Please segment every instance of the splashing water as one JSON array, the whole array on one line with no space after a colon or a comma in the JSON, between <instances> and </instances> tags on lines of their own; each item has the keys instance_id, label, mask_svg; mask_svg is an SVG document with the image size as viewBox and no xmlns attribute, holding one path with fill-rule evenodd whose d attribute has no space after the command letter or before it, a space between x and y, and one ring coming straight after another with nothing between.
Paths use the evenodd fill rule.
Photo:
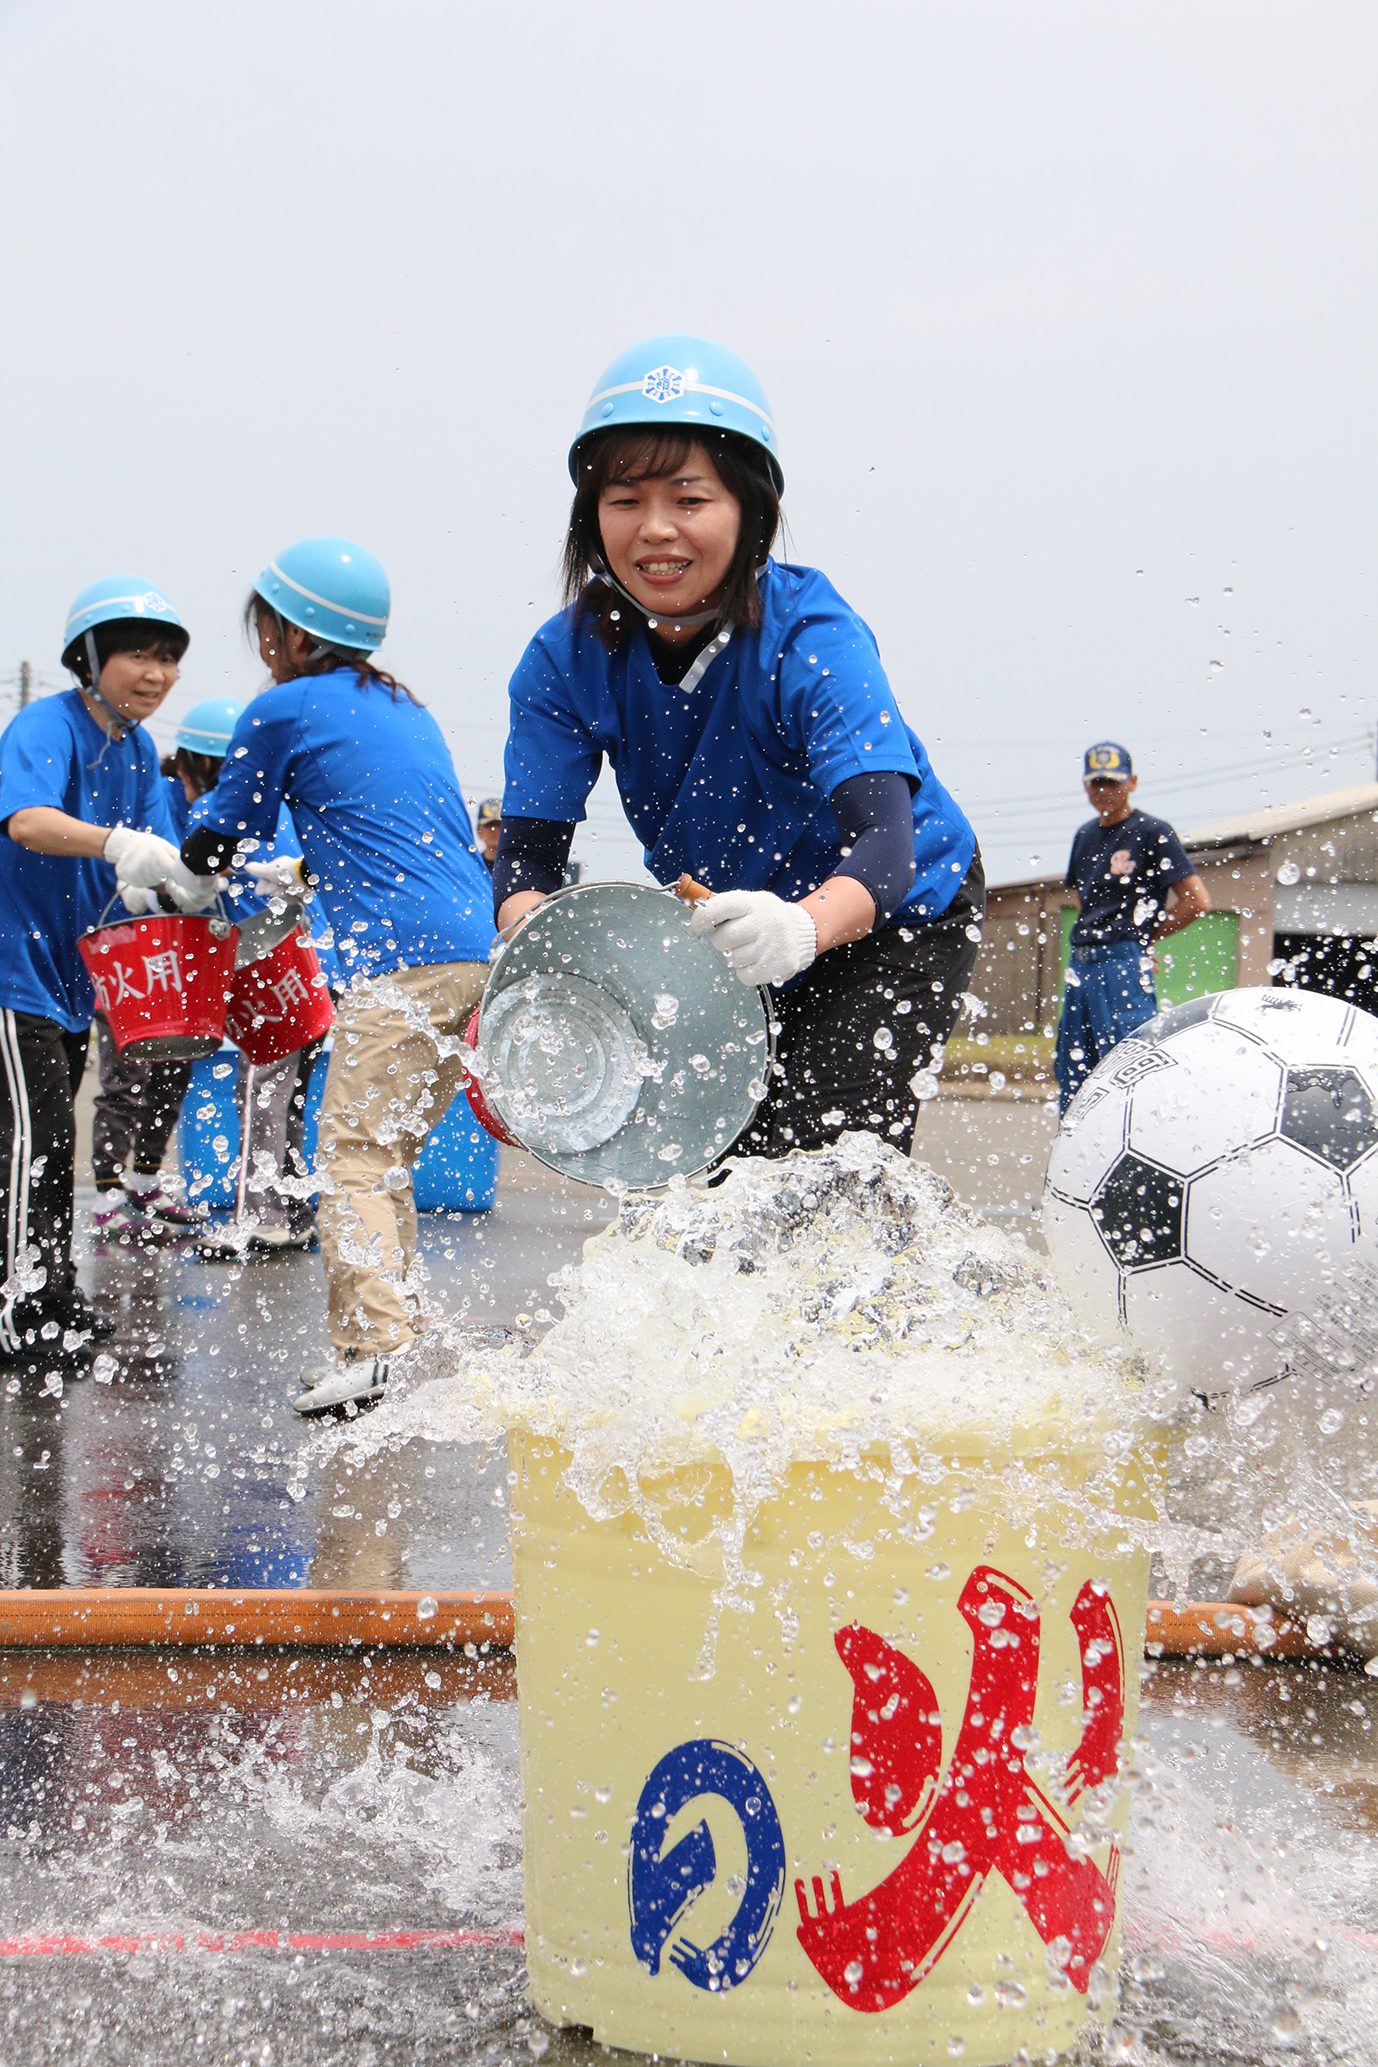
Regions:
<instances>
[{"instance_id":1,"label":"splashing water","mask_svg":"<svg viewBox=\"0 0 1378 2067\"><path fill-rule=\"evenodd\" d=\"M1117 1519L1142 1542L1145 1522L1116 1511L1124 1460L1145 1428L1150 1406L1134 1359L1090 1345L1049 1270L1020 1243L970 1213L932 1172L865 1134L845 1136L828 1150L775 1162L739 1161L722 1185L623 1198L617 1221L585 1246L584 1261L553 1278L566 1313L537 1346L513 1342L488 1355L466 1354L451 1337L452 1370L315 1444L326 1455L343 1446L367 1455L418 1436L449 1442L493 1441L512 1429L553 1439L571 1455L565 1479L594 1520L635 1509L666 1556L683 1564L689 1554L660 1511L654 1482L684 1465L726 1465L733 1498L711 1527L721 1565L716 1603L751 1612L743 1543L755 1515L799 1462L821 1462L873 1478L892 1513L906 1512L920 1486L946 1476L944 1450L959 1442L983 1501L1007 1514L1070 1498L1057 1461L1073 1451L1094 1460L1075 1500L1087 1528ZM983 1453L1004 1459L981 1470Z\"/></svg>"}]
</instances>

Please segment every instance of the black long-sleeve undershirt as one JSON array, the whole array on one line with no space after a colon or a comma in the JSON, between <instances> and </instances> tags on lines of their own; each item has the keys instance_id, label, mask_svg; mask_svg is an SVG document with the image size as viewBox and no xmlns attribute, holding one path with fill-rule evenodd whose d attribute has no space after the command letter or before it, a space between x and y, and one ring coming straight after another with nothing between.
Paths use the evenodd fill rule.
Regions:
<instances>
[{"instance_id":1,"label":"black long-sleeve undershirt","mask_svg":"<svg viewBox=\"0 0 1378 2067\"><path fill-rule=\"evenodd\" d=\"M906 777L892 771L850 778L832 792L830 802L842 839L850 848L834 872L861 882L876 904L877 924L888 918L910 892L915 872L911 794ZM551 894L561 887L575 829L575 822L507 816L504 820L494 870L494 915L511 896L524 892Z\"/></svg>"}]
</instances>

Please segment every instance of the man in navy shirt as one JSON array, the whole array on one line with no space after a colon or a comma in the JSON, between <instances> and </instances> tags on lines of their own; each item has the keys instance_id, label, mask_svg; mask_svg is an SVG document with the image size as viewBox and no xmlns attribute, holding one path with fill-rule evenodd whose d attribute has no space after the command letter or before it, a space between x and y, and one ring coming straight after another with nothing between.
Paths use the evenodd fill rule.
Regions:
<instances>
[{"instance_id":1,"label":"man in navy shirt","mask_svg":"<svg viewBox=\"0 0 1378 2067\"><path fill-rule=\"evenodd\" d=\"M1137 786L1129 751L1114 742L1102 742L1088 748L1084 760L1084 788L1097 817L1081 826L1074 838L1065 882L1075 895L1078 910L1056 1050L1055 1069L1063 1114L1085 1079L1111 1049L1157 1012L1153 983L1154 945L1211 909L1209 896L1172 826L1133 807L1132 795Z\"/></svg>"}]
</instances>

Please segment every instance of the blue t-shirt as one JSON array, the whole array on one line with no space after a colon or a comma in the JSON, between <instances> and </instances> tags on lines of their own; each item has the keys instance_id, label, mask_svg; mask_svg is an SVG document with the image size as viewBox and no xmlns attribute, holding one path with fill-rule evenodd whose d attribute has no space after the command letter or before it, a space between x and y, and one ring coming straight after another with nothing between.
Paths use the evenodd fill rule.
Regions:
<instances>
[{"instance_id":1,"label":"blue t-shirt","mask_svg":"<svg viewBox=\"0 0 1378 2067\"><path fill-rule=\"evenodd\" d=\"M272 839L285 799L323 910L332 925L344 979L375 976L405 967L486 960L493 938L491 878L480 860L449 751L435 719L424 708L347 668L270 687L255 698L236 725L219 780L208 798L204 824L236 838Z\"/></svg>"},{"instance_id":2,"label":"blue t-shirt","mask_svg":"<svg viewBox=\"0 0 1378 2067\"><path fill-rule=\"evenodd\" d=\"M317 897L304 907L313 945L331 988L341 987L344 981L334 947L334 933ZM232 871L224 908L238 924L267 910L272 900L261 895L253 878L238 869ZM260 842L251 858L257 864L280 858L300 859L302 851L286 803L280 809L276 833L272 841ZM189 829L206 822L215 791L206 792L189 809Z\"/></svg>"},{"instance_id":3,"label":"blue t-shirt","mask_svg":"<svg viewBox=\"0 0 1378 2067\"><path fill-rule=\"evenodd\" d=\"M169 813L175 829L175 835L178 845L185 838L191 819L192 806L188 802L185 787L179 774L163 778L167 794Z\"/></svg>"},{"instance_id":4,"label":"blue t-shirt","mask_svg":"<svg viewBox=\"0 0 1378 2067\"><path fill-rule=\"evenodd\" d=\"M1077 891L1081 909L1071 935L1072 948L1135 942L1146 949L1165 904L1167 887L1197 873L1171 825L1134 809L1125 820L1106 828L1096 818L1082 825L1074 837L1065 884Z\"/></svg>"},{"instance_id":5,"label":"blue t-shirt","mask_svg":"<svg viewBox=\"0 0 1378 2067\"><path fill-rule=\"evenodd\" d=\"M116 891L115 869L101 859L39 855L7 837L10 815L29 807L48 806L90 824L149 830L177 843L155 745L141 726L128 731L122 741L111 740L92 717L77 690L44 697L17 713L0 739L0 1006L53 1019L70 1032L89 1027L96 1003L76 942L97 922ZM126 918L122 905L110 917Z\"/></svg>"},{"instance_id":6,"label":"blue t-shirt","mask_svg":"<svg viewBox=\"0 0 1378 2067\"><path fill-rule=\"evenodd\" d=\"M848 777L887 771L905 775L913 796L916 883L890 922L933 920L949 906L974 856L975 833L931 769L924 748L900 714L870 631L819 572L770 562L760 581L766 617L759 633L735 634L688 693L658 677L641 620L618 652L608 652L589 618L570 608L543 626L530 643L511 682L511 720L505 758L504 816L579 821L605 755L613 766L624 809L644 848L647 869L664 884L687 872L712 889L767 889L796 902L834 873L842 856L842 839L828 799Z\"/></svg>"}]
</instances>

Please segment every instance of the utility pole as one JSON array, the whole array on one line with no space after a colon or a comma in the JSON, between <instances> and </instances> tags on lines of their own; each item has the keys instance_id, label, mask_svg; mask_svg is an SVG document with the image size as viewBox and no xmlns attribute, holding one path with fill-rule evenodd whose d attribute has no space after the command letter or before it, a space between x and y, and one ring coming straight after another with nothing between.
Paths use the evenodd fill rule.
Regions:
<instances>
[{"instance_id":1,"label":"utility pole","mask_svg":"<svg viewBox=\"0 0 1378 2067\"><path fill-rule=\"evenodd\" d=\"M19 675L19 708L25 708L31 698L33 682L33 671L31 663L26 660L20 662Z\"/></svg>"}]
</instances>

